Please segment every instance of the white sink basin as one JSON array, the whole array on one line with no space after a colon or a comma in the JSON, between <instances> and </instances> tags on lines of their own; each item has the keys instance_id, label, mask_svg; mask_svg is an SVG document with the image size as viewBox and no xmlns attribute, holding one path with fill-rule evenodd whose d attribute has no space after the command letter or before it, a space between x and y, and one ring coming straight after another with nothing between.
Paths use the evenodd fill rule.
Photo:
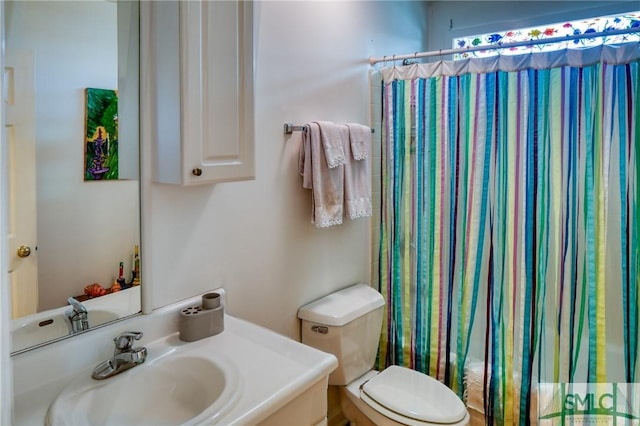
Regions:
<instances>
[{"instance_id":1,"label":"white sink basin","mask_svg":"<svg viewBox=\"0 0 640 426\"><path fill-rule=\"evenodd\" d=\"M65 313L71 308L67 305L59 308L22 317L13 320L11 329L12 337L12 352L18 352L36 345L67 337L71 332L71 325ZM91 328L131 315L140 311L140 286L135 286L128 289L82 302L89 312L89 322Z\"/></svg>"},{"instance_id":2,"label":"white sink basin","mask_svg":"<svg viewBox=\"0 0 640 426\"><path fill-rule=\"evenodd\" d=\"M45 424L50 425L181 425L198 424L207 419L207 423L212 424L231 407L238 394L239 384L236 368L224 358L204 358L199 356L170 354L137 366L114 377L98 381L91 378L88 372L70 383L53 402L48 411Z\"/></svg>"},{"instance_id":3,"label":"white sink basin","mask_svg":"<svg viewBox=\"0 0 640 426\"><path fill-rule=\"evenodd\" d=\"M327 390L328 376L338 365L335 357L247 321L225 314L223 333L193 342L184 342L179 339L178 320L180 312L202 302L201 295L154 310L150 314L130 317L124 320L38 349L13 355L14 387L12 426L57 425L86 425L123 426L129 424L148 425L233 426L256 425L321 425L327 414ZM113 337L130 330L142 330L145 336L133 346L147 348L147 357L144 363L105 380L92 380L92 370L114 352ZM224 295L224 289L213 290Z\"/></svg>"},{"instance_id":4,"label":"white sink basin","mask_svg":"<svg viewBox=\"0 0 640 426\"><path fill-rule=\"evenodd\" d=\"M15 320L12 332L12 351L17 351L43 342L60 338L71 334L71 326L64 312L58 312L57 314L44 316L40 314ZM105 310L91 310L88 314L88 319L91 328L120 318L117 313Z\"/></svg>"},{"instance_id":5,"label":"white sink basin","mask_svg":"<svg viewBox=\"0 0 640 426\"><path fill-rule=\"evenodd\" d=\"M95 327L120 318L120 317L117 313L105 310L90 310L88 313L88 318L90 327Z\"/></svg>"},{"instance_id":6,"label":"white sink basin","mask_svg":"<svg viewBox=\"0 0 640 426\"><path fill-rule=\"evenodd\" d=\"M70 334L69 323L62 313L54 316L44 318L32 319L26 318L18 322L14 320L14 327L12 331L12 351L20 350L33 345L46 341L55 339L66 336Z\"/></svg>"}]
</instances>

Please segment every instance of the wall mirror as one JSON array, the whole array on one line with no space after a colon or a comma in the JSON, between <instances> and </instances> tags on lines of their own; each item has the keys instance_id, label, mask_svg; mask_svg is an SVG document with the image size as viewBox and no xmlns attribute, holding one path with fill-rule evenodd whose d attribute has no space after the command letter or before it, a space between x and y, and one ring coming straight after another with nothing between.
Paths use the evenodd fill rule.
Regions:
<instances>
[{"instance_id":1,"label":"wall mirror","mask_svg":"<svg viewBox=\"0 0 640 426\"><path fill-rule=\"evenodd\" d=\"M9 272L11 284L13 354L55 340L65 338L140 311L140 286L133 282L133 271L139 268L140 221L139 146L139 5L137 1L17 1L4 1L4 36L5 51L3 79L5 90L3 131L9 152ZM77 300L83 305L73 310L68 298ZM81 313L82 307L88 311L85 323Z\"/></svg>"}]
</instances>

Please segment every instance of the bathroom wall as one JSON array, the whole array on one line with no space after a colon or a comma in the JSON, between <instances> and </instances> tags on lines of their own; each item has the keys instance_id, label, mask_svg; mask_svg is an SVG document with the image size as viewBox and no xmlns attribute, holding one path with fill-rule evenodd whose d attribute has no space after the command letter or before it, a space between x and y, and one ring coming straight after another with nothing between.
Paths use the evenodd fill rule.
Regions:
<instances>
[{"instance_id":1,"label":"bathroom wall","mask_svg":"<svg viewBox=\"0 0 640 426\"><path fill-rule=\"evenodd\" d=\"M145 275L142 282L151 284L152 288L146 299L154 309L222 285L227 289L229 312L293 338L299 339L298 307L326 294L354 283L370 280L370 219L360 219L327 229L317 229L310 222L311 192L302 188L297 166L301 134L283 135L283 123L303 124L315 120L370 123L368 57L424 50L423 35L426 30L426 4L422 2L324 2L292 2L266 1L254 3L255 59L255 120L256 180L195 187L182 187L151 183L149 161L144 162L143 191L145 195L143 219ZM146 152L151 149L150 141L146 141Z\"/></svg>"}]
</instances>

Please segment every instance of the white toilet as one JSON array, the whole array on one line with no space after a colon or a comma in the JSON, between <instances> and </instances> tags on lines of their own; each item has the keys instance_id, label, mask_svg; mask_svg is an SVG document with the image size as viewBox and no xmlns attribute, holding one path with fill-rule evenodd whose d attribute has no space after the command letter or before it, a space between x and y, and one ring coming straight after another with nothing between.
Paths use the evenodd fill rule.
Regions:
<instances>
[{"instance_id":1,"label":"white toilet","mask_svg":"<svg viewBox=\"0 0 640 426\"><path fill-rule=\"evenodd\" d=\"M381 329L384 300L378 292L366 284L357 284L326 296L299 309L298 316L302 321L302 343L333 354L338 358L338 368L329 376L329 385L340 386L341 403L346 417L353 423L360 424L363 414L369 422L377 425L444 426L460 426L469 424L469 415L464 404L453 391L437 380L419 372L399 366L391 366L381 372L373 371Z\"/></svg>"}]
</instances>

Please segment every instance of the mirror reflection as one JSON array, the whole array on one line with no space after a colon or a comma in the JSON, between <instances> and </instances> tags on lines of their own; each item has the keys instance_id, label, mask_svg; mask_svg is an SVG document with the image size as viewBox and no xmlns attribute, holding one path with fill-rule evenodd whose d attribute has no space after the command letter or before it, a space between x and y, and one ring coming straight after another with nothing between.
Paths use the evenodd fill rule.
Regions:
<instances>
[{"instance_id":1,"label":"mirror reflection","mask_svg":"<svg viewBox=\"0 0 640 426\"><path fill-rule=\"evenodd\" d=\"M5 60L4 81L6 92L4 129L9 149L9 238L14 352L140 312L140 272L138 83L139 33L138 4L132 1L19 1L5 1Z\"/></svg>"}]
</instances>

